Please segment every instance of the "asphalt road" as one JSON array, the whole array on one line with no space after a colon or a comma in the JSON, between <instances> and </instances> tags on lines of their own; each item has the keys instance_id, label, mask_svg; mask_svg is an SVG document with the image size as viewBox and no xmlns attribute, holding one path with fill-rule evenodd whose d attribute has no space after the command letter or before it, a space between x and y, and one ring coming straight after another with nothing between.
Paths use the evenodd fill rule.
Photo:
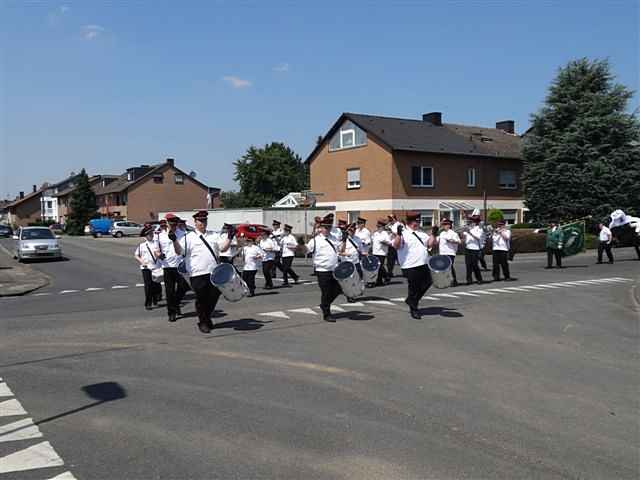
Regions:
<instances>
[{"instance_id":1,"label":"asphalt road","mask_svg":"<svg viewBox=\"0 0 640 480\"><path fill-rule=\"evenodd\" d=\"M32 264L53 276L52 286L26 297L0 299L0 374L7 386L0 383L0 478L22 479L51 478L69 470L77 479L218 478L390 479L455 478L638 478L639 411L638 324L640 317L640 264L629 249L618 250L615 265L595 265L593 256L582 255L566 260L566 270L544 270L541 256L519 256L511 267L518 281L427 292L421 322L410 319L401 298L407 291L401 278L388 287L370 290L358 304L342 304L337 324L326 324L318 313L319 289L312 284L279 290L233 304L220 301L215 331L207 337L196 332L192 300L183 309L187 317L168 325L163 307L150 312L141 309L140 275L131 260L132 240L64 239L68 261ZM28 431L17 422L30 418L41 437L4 440L8 430ZM15 401L25 410L18 416Z\"/></svg>"}]
</instances>

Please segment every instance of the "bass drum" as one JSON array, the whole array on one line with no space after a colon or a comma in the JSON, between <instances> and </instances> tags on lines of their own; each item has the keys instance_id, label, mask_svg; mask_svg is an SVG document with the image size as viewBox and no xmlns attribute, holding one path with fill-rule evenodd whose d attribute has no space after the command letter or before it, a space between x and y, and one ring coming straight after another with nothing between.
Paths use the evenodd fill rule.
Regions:
<instances>
[{"instance_id":1,"label":"bass drum","mask_svg":"<svg viewBox=\"0 0 640 480\"><path fill-rule=\"evenodd\" d=\"M360 296L364 293L364 284L360 278L354 263L347 261L343 261L334 269L333 274L334 277L339 284L344 294L349 300Z\"/></svg>"},{"instance_id":2,"label":"bass drum","mask_svg":"<svg viewBox=\"0 0 640 480\"><path fill-rule=\"evenodd\" d=\"M240 300L249 293L249 289L236 270L231 264L222 263L215 266L210 276L210 280L213 285L220 290L221 293L226 300L232 302L236 302Z\"/></svg>"},{"instance_id":3,"label":"bass drum","mask_svg":"<svg viewBox=\"0 0 640 480\"><path fill-rule=\"evenodd\" d=\"M450 258L445 255L435 255L428 258L428 267L431 273L434 288L444 289L451 286L453 277L452 278L451 269L452 263Z\"/></svg>"},{"instance_id":4,"label":"bass drum","mask_svg":"<svg viewBox=\"0 0 640 480\"><path fill-rule=\"evenodd\" d=\"M152 280L157 283L161 283L163 281L164 277L164 273L163 268L155 268L151 270L151 272Z\"/></svg>"},{"instance_id":5,"label":"bass drum","mask_svg":"<svg viewBox=\"0 0 640 480\"><path fill-rule=\"evenodd\" d=\"M361 264L363 272L363 280L365 284L376 283L380 266L380 261L376 256L370 255L366 255L361 257Z\"/></svg>"}]
</instances>

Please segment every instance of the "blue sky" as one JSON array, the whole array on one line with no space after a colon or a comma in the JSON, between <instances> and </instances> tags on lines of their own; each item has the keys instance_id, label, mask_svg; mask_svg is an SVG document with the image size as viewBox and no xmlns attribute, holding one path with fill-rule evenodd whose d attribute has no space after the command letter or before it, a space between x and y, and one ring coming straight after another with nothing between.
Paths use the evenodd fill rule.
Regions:
<instances>
[{"instance_id":1,"label":"blue sky","mask_svg":"<svg viewBox=\"0 0 640 480\"><path fill-rule=\"evenodd\" d=\"M530 113L539 108L557 68L575 57L609 58L619 81L634 89L638 87L638 1L418 1L284 2L144 1L22 2L7 0L0 2L0 148L0 199L30 190L32 184L62 180L70 171L118 174L129 166L154 163L173 156L181 169L196 171L201 181L225 189L235 188L232 163L250 146L283 140L304 158L342 111L415 118L428 111L442 111L444 122L491 126L498 120L515 119L517 132L526 130Z\"/></svg>"}]
</instances>

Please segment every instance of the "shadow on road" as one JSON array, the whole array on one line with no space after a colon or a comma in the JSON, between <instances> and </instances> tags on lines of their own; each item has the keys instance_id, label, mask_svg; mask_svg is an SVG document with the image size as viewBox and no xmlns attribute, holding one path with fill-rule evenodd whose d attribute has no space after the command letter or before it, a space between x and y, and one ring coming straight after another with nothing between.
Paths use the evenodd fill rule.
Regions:
<instances>
[{"instance_id":1,"label":"shadow on road","mask_svg":"<svg viewBox=\"0 0 640 480\"><path fill-rule=\"evenodd\" d=\"M439 315L445 317L453 318L457 318L464 317L463 313L458 312L457 309L450 308L444 307L429 307L427 308L419 309L419 313L424 316L428 316Z\"/></svg>"},{"instance_id":2,"label":"shadow on road","mask_svg":"<svg viewBox=\"0 0 640 480\"><path fill-rule=\"evenodd\" d=\"M266 324L272 322L267 322L259 321L254 319L244 318L246 319L241 319L222 322L214 325L214 328L217 330L227 328L232 329L238 331L248 331L257 330L261 328Z\"/></svg>"},{"instance_id":3,"label":"shadow on road","mask_svg":"<svg viewBox=\"0 0 640 480\"><path fill-rule=\"evenodd\" d=\"M374 315L364 312L355 310L357 311L351 311L336 313L332 315L336 320L345 319L357 321L367 321L375 318Z\"/></svg>"}]
</instances>

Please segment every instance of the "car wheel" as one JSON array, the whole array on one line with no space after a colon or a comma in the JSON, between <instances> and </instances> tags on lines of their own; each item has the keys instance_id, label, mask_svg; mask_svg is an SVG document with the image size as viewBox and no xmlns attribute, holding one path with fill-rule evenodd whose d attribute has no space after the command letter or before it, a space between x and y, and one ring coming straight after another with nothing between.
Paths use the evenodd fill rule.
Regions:
<instances>
[{"instance_id":1,"label":"car wheel","mask_svg":"<svg viewBox=\"0 0 640 480\"><path fill-rule=\"evenodd\" d=\"M115 232L114 235L116 238L120 238L123 237L123 232L119 231L117 232Z\"/></svg>"}]
</instances>

